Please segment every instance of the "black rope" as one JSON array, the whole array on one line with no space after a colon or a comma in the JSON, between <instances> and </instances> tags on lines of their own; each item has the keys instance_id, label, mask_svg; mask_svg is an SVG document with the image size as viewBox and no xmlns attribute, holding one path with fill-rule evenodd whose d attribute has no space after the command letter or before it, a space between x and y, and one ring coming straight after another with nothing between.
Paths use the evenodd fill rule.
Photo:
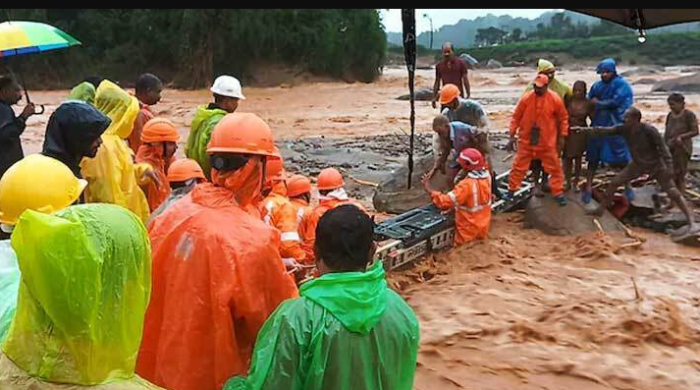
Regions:
<instances>
[{"instance_id":1,"label":"black rope","mask_svg":"<svg viewBox=\"0 0 700 390\"><path fill-rule=\"evenodd\" d=\"M415 107L414 84L416 57L416 40L415 17L415 9L402 9L403 35L403 39L405 59L409 78L408 83L409 87L410 113L410 148L408 158L408 166L409 170L408 177L408 189L411 188L414 163L413 157L414 149L415 127Z\"/></svg>"}]
</instances>

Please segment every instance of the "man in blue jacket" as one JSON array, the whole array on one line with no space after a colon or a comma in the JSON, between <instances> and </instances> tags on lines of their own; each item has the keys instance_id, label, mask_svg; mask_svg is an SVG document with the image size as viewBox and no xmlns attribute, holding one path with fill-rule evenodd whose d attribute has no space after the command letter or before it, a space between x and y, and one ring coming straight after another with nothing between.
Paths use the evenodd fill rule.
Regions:
<instances>
[{"instance_id":1,"label":"man in blue jacket","mask_svg":"<svg viewBox=\"0 0 700 390\"><path fill-rule=\"evenodd\" d=\"M601 80L594 83L589 92L589 98L595 106L595 112L591 122L591 127L610 127L622 124L624 115L627 109L633 105L633 91L631 85L621 76L617 74L615 59L609 58L601 61L598 65L596 71L600 76ZM589 137L587 148L588 171L587 186L582 196L585 203L590 202L593 176L600 162L617 165L626 165L631 159L627 144L621 136L603 137ZM629 189L625 192L631 199L633 195Z\"/></svg>"}]
</instances>

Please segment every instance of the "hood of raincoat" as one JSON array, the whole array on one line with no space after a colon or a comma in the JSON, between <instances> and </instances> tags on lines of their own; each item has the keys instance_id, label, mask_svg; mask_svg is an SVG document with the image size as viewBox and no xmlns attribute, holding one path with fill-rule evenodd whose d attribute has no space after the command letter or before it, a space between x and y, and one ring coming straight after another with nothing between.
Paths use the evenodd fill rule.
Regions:
<instances>
[{"instance_id":1,"label":"hood of raincoat","mask_svg":"<svg viewBox=\"0 0 700 390\"><path fill-rule=\"evenodd\" d=\"M611 72L616 74L616 64L615 60L611 58L608 58L603 60L598 64L596 69L596 73L599 74L605 71Z\"/></svg>"},{"instance_id":2,"label":"hood of raincoat","mask_svg":"<svg viewBox=\"0 0 700 390\"><path fill-rule=\"evenodd\" d=\"M263 199L262 195L263 163L259 158L251 157L246 165L237 170L222 172L212 168L212 183L219 187L223 188L232 192L238 205L248 210L252 205L257 210L257 206Z\"/></svg>"},{"instance_id":3,"label":"hood of raincoat","mask_svg":"<svg viewBox=\"0 0 700 390\"><path fill-rule=\"evenodd\" d=\"M537 72L540 73L545 73L556 69L553 63L547 60L543 59L539 59L538 62Z\"/></svg>"},{"instance_id":4,"label":"hood of raincoat","mask_svg":"<svg viewBox=\"0 0 700 390\"><path fill-rule=\"evenodd\" d=\"M227 113L224 109L214 108L207 105L202 105L197 109L191 125L185 148L185 155L189 158L193 159L199 163L207 179L211 179L211 165L209 160L209 156L206 151L212 133L215 126Z\"/></svg>"},{"instance_id":5,"label":"hood of raincoat","mask_svg":"<svg viewBox=\"0 0 700 390\"><path fill-rule=\"evenodd\" d=\"M138 217L121 207L105 204L90 204L69 207L53 215L28 210L20 218L11 238L12 246L17 255L22 277L15 316L2 351L19 367L33 377L52 382L86 385L93 385L133 377L137 355L142 336L145 312L149 301L151 288L151 254L147 232Z\"/></svg>"},{"instance_id":6,"label":"hood of raincoat","mask_svg":"<svg viewBox=\"0 0 700 390\"><path fill-rule=\"evenodd\" d=\"M303 284L300 290L300 295L309 299L330 311L343 325L349 331L362 334L368 334L379 321L387 306L387 286L384 269L381 262L376 262L367 272L348 272L327 274Z\"/></svg>"},{"instance_id":7,"label":"hood of raincoat","mask_svg":"<svg viewBox=\"0 0 700 390\"><path fill-rule=\"evenodd\" d=\"M51 116L47 126L42 154L57 159L69 167L76 177L81 178L80 161L95 140L102 135L111 123L111 119L89 104L74 101L61 104Z\"/></svg>"},{"instance_id":8,"label":"hood of raincoat","mask_svg":"<svg viewBox=\"0 0 700 390\"><path fill-rule=\"evenodd\" d=\"M89 104L94 105L95 101L96 90L94 85L87 81L79 84L73 88L68 96L68 100L77 100L82 101Z\"/></svg>"},{"instance_id":9,"label":"hood of raincoat","mask_svg":"<svg viewBox=\"0 0 700 390\"><path fill-rule=\"evenodd\" d=\"M95 99L95 107L110 118L112 122L104 134L107 135L115 135L122 139L126 139L132 132L134 123L139 111L139 104L137 99L129 94L111 81L106 80L101 83L97 89Z\"/></svg>"}]
</instances>

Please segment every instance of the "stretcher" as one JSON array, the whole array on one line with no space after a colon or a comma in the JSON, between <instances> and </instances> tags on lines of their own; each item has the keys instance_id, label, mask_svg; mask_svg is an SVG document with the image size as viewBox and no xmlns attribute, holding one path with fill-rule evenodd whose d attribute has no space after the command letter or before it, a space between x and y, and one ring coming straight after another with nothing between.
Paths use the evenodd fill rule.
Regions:
<instances>
[{"instance_id":1,"label":"stretcher","mask_svg":"<svg viewBox=\"0 0 700 390\"><path fill-rule=\"evenodd\" d=\"M404 267L422 258L428 254L453 247L455 231L454 213L444 213L431 204L413 209L379 223L375 228L375 239L378 243L378 247L374 261L381 260L388 271ZM524 181L520 189L516 191L512 199L506 200L500 199L491 205L493 213L500 213L509 211L517 207L532 195L534 187L530 181ZM510 170L496 176L496 183L501 193L506 193L508 189L508 181Z\"/></svg>"}]
</instances>

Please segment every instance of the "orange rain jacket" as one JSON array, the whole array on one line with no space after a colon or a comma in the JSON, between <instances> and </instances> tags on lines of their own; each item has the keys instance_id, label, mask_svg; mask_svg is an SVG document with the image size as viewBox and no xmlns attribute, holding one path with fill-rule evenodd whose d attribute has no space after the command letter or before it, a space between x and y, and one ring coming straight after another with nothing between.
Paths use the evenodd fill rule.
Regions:
<instances>
[{"instance_id":1,"label":"orange rain jacket","mask_svg":"<svg viewBox=\"0 0 700 390\"><path fill-rule=\"evenodd\" d=\"M491 220L491 177L487 170L469 172L467 177L459 182L452 191L446 194L435 191L431 193L433 203L442 210L455 209L455 219L456 223L455 234L455 247L474 240L487 238Z\"/></svg>"},{"instance_id":2,"label":"orange rain jacket","mask_svg":"<svg viewBox=\"0 0 700 390\"><path fill-rule=\"evenodd\" d=\"M144 326L144 334L137 363L137 373L162 387L174 390L220 390L229 377L246 374L257 334L268 317L286 299L299 297L297 287L287 274L279 253L280 236L278 231L266 225L244 207L259 195L262 167L251 160L247 166L231 174L222 174L212 169L212 183L202 183L152 221L149 227L153 257L152 292Z\"/></svg>"},{"instance_id":3,"label":"orange rain jacket","mask_svg":"<svg viewBox=\"0 0 700 390\"><path fill-rule=\"evenodd\" d=\"M292 258L301 264L306 263L306 254L302 247L301 238L298 232L298 226L295 208L287 197L287 192L284 180L274 184L270 193L262 202L260 206L260 212L263 220L267 225L275 228L280 232L281 236L280 254L283 259L288 258Z\"/></svg>"},{"instance_id":4,"label":"orange rain jacket","mask_svg":"<svg viewBox=\"0 0 700 390\"><path fill-rule=\"evenodd\" d=\"M315 259L313 244L315 236L315 230L311 227L312 221L313 210L304 199L294 198L289 200L294 208L294 213L296 217L297 231L301 239L301 247L306 256L305 259L304 264L309 265L314 265L314 257Z\"/></svg>"},{"instance_id":5,"label":"orange rain jacket","mask_svg":"<svg viewBox=\"0 0 700 390\"><path fill-rule=\"evenodd\" d=\"M132 132L127 139L129 146L133 151L136 154L142 144L141 139L141 135L144 127L147 122L155 117L149 106L143 103L139 102L140 109L136 118L134 122L134 126Z\"/></svg>"},{"instance_id":6,"label":"orange rain jacket","mask_svg":"<svg viewBox=\"0 0 700 390\"><path fill-rule=\"evenodd\" d=\"M155 211L162 203L166 201L169 196L171 191L167 178L167 170L171 163L175 161L174 156L166 161L163 155L164 150L162 144L158 144L154 145L146 143L140 146L136 157L136 163L145 163L151 166L156 175L158 176L160 183L159 188L154 182L149 181L141 187L147 198L151 212Z\"/></svg>"},{"instance_id":7,"label":"orange rain jacket","mask_svg":"<svg viewBox=\"0 0 700 390\"><path fill-rule=\"evenodd\" d=\"M533 91L525 93L518 103L510 124L510 136L519 135L518 150L514 161L509 179L509 189L513 191L517 190L529 169L531 161L535 159L541 160L545 171L551 175L552 194L556 196L563 193L563 173L560 162L557 147L557 139L568 136L568 113L561 98L554 92L548 90L543 96L539 96ZM531 138L532 130L535 126L540 128L539 142L535 145L531 145Z\"/></svg>"},{"instance_id":8,"label":"orange rain jacket","mask_svg":"<svg viewBox=\"0 0 700 390\"><path fill-rule=\"evenodd\" d=\"M311 233L309 235L310 239L308 243L309 248L313 248L315 244L315 234L316 228L321 218L326 212L334 209L342 205L351 204L356 206L365 213L367 211L361 205L344 196L345 199L339 199L332 196L320 199L319 203L313 210L309 220L308 227Z\"/></svg>"}]
</instances>

